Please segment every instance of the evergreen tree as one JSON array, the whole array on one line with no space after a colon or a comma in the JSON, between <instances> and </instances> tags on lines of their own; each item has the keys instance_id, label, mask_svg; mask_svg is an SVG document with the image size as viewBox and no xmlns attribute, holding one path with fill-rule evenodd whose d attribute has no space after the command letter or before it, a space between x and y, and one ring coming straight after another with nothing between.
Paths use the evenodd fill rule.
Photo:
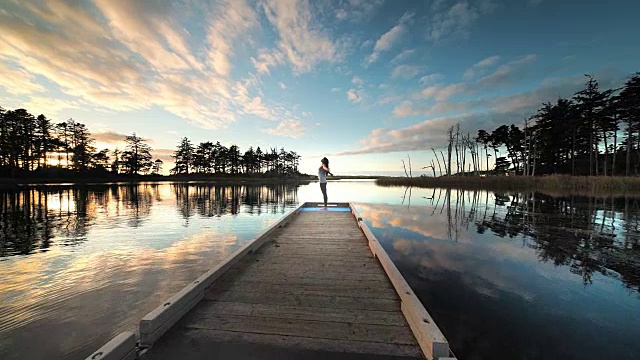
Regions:
<instances>
[{"instance_id":1,"label":"evergreen tree","mask_svg":"<svg viewBox=\"0 0 640 360\"><path fill-rule=\"evenodd\" d=\"M192 167L194 156L194 148L192 144L188 138L184 137L181 141L176 150L172 156L175 160L175 167L171 171L172 174L189 174L190 167Z\"/></svg>"},{"instance_id":2,"label":"evergreen tree","mask_svg":"<svg viewBox=\"0 0 640 360\"><path fill-rule=\"evenodd\" d=\"M138 175L141 173L145 173L149 171L152 165L151 147L147 144L145 140L137 136L135 132L131 136L127 136L125 140L126 144L125 150L121 155L122 164L124 167L127 174Z\"/></svg>"}]
</instances>

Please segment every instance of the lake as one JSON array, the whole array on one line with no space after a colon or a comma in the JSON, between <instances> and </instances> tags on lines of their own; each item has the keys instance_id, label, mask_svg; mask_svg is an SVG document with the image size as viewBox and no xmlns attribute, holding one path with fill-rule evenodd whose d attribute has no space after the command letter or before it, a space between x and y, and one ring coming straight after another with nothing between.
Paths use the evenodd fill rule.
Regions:
<instances>
[{"instance_id":1,"label":"lake","mask_svg":"<svg viewBox=\"0 0 640 360\"><path fill-rule=\"evenodd\" d=\"M373 181L336 181L328 184L329 201L352 201L436 321L460 359L635 359L640 358L640 242L640 198L602 198L434 189L379 188ZM249 185L229 186L198 183L149 183L133 185L50 185L0 191L0 359L82 359L122 330L134 330L142 317L182 287L212 267L301 202L322 200L318 184L257 186Z\"/></svg>"}]
</instances>

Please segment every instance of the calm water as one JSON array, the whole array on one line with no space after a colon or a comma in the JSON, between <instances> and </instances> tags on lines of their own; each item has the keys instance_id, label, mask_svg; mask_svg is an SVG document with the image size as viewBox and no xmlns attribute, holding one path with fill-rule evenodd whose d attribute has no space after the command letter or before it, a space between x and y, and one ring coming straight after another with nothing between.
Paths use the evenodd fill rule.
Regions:
<instances>
[{"instance_id":1,"label":"calm water","mask_svg":"<svg viewBox=\"0 0 640 360\"><path fill-rule=\"evenodd\" d=\"M411 205L408 191L402 205L394 203L360 205L363 216L449 340L456 355L461 359L640 359L640 282L639 199L621 198L552 197L539 194L504 194L480 191L412 190Z\"/></svg>"},{"instance_id":2,"label":"calm water","mask_svg":"<svg viewBox=\"0 0 640 360\"><path fill-rule=\"evenodd\" d=\"M459 359L605 359L640 359L640 251L638 222L640 214L640 199L618 198L551 197L540 194L508 194L376 187L373 182L331 182L328 190L331 201L357 201L364 217L446 335ZM140 318L178 290L210 268L300 202L321 200L318 184L299 186L217 186L201 184L152 183L138 185L50 186L0 193L0 359L82 359L120 331L135 329Z\"/></svg>"}]
</instances>

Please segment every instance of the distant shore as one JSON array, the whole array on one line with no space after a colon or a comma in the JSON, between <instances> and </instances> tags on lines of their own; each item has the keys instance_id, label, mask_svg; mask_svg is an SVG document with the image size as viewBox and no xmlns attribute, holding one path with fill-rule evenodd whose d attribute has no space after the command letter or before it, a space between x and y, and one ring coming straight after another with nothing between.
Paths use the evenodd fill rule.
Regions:
<instances>
[{"instance_id":1,"label":"distant shore","mask_svg":"<svg viewBox=\"0 0 640 360\"><path fill-rule=\"evenodd\" d=\"M578 194L591 195L596 194L611 195L640 194L640 177L610 176L583 176L552 175L548 176L490 176L482 177L478 176L424 177L387 177L376 180L376 184L383 186L406 186L426 188L445 188L471 190L510 191L538 191L550 194Z\"/></svg>"},{"instance_id":2,"label":"distant shore","mask_svg":"<svg viewBox=\"0 0 640 360\"><path fill-rule=\"evenodd\" d=\"M221 174L162 175L140 175L136 176L117 174L111 174L89 175L83 174L76 176L67 175L63 176L56 176L38 177L28 176L11 178L9 177L0 177L0 187L6 187L45 184L63 184L67 183L80 184L111 183L131 183L154 182L198 182L228 184L246 183L257 184L302 183L301 184L313 182L318 180L317 176L304 174L294 175L285 175L275 176L271 175ZM381 178L378 176L333 176L328 178L328 180L375 180Z\"/></svg>"}]
</instances>

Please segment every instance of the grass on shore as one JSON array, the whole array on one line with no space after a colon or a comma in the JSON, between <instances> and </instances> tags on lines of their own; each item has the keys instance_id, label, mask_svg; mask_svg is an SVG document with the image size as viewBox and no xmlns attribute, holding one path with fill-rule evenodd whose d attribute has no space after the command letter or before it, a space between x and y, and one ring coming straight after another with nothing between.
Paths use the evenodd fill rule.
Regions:
<instances>
[{"instance_id":1,"label":"grass on shore","mask_svg":"<svg viewBox=\"0 0 640 360\"><path fill-rule=\"evenodd\" d=\"M460 177L419 177L409 178L405 177L385 178L378 179L376 183L381 186L410 186L428 188L452 188L470 190L519 191L536 191L557 194L640 194L640 177L569 176L565 175L552 175L539 177L521 176L496 176L480 177L476 176Z\"/></svg>"}]
</instances>

